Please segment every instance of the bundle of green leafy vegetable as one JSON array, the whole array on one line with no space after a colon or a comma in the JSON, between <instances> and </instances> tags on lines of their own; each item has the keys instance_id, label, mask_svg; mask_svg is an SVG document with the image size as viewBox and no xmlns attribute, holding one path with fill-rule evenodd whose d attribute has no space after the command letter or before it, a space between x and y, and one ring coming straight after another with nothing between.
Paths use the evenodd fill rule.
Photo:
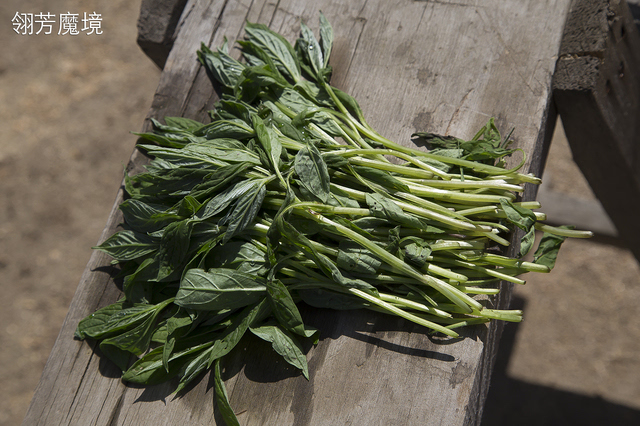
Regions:
<instances>
[{"instance_id":1,"label":"bundle of green leafy vegetable","mask_svg":"<svg viewBox=\"0 0 640 426\"><path fill-rule=\"evenodd\" d=\"M218 405L227 422L235 423L220 376L220 359L230 352L247 331L271 343L275 351L307 377L308 370L301 339L318 340L318 332L304 324L297 304L303 302L316 307L339 309L365 308L396 315L448 336L457 337L456 328L492 320L521 321L521 311L491 309L491 296L499 293L499 280L523 284L518 275L527 272L547 272L553 267L559 246L566 237L587 237L591 233L543 225L538 203L517 201L525 183L539 184L539 178L518 172L524 163L507 170L504 159L515 152L490 120L470 141L424 133L414 134L432 147L428 152L399 145L379 135L366 121L355 99L328 84L332 69L328 64L333 38L332 26L320 15L320 42L304 23L295 47L263 25L246 24L246 40L240 41L244 62L231 58L226 43L214 52L203 45L197 56L224 92L207 125L185 118L165 118L165 125L153 119L153 132L140 134L140 148L152 158L144 173L125 177L127 199L119 206L124 216L123 228L97 247L121 264L124 298L81 320L76 337L100 340L100 350L123 370L123 381L152 385L179 377L178 393L204 370L214 367ZM505 257L503 249L516 229L522 233L519 258ZM531 263L521 259L533 247L535 230L546 231ZM131 366L131 354L139 357Z\"/></svg>"}]
</instances>

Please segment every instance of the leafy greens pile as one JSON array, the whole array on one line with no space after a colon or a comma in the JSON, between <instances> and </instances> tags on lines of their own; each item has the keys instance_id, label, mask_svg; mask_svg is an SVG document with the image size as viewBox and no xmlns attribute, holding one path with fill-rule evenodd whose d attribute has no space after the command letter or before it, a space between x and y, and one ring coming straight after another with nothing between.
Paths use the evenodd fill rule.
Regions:
<instances>
[{"instance_id":1,"label":"leafy greens pile","mask_svg":"<svg viewBox=\"0 0 640 426\"><path fill-rule=\"evenodd\" d=\"M518 172L524 163L507 170L504 159L513 153L491 119L470 141L424 133L414 134L432 148L424 151L399 145L379 135L365 120L355 99L328 84L333 31L326 18L320 15L320 42L304 23L295 47L263 25L246 24L246 39L239 42L245 62L231 58L226 41L216 52L203 45L197 57L224 92L207 125L185 118L165 118L165 125L153 119L153 132L140 134L139 148L153 158L144 173L124 177L128 198L119 206L124 216L123 228L97 247L121 264L124 298L81 320L75 336L99 340L101 351L124 371L123 381L151 385L179 377L178 392L205 370L214 367L217 403L227 422L235 423L220 376L220 359L231 351L247 331L271 343L275 351L308 378L308 370L300 339L317 340L318 332L304 324L296 304L302 301L312 306L339 309L367 308L404 318L441 334L457 337L456 328L492 320L521 321L521 311L490 309L491 295L497 294L499 280L523 284L520 273L550 271L561 243L567 237L587 237L591 233L544 225L539 203L516 201L525 183L539 184L539 178ZM523 233L519 258L509 258L502 254L514 230ZM533 246L535 230L546 231L531 263L521 259ZM140 357L129 366L131 354Z\"/></svg>"}]
</instances>

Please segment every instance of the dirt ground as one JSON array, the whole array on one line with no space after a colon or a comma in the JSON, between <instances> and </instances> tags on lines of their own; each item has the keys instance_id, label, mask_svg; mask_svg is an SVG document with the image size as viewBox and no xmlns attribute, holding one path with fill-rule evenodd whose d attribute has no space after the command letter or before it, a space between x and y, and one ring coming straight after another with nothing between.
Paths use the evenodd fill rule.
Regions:
<instances>
[{"instance_id":1,"label":"dirt ground","mask_svg":"<svg viewBox=\"0 0 640 426\"><path fill-rule=\"evenodd\" d=\"M161 73L136 45L136 23L140 1L110 0L3 0L0 4L0 292L1 296L0 322L0 426L20 424L86 264L104 226L136 139L128 132L140 130ZM524 307L526 321L506 328L483 424L640 424L640 371L637 367L637 355L640 351L640 304L640 268L630 253L617 245L595 241L568 241L552 274L528 278L527 286L516 288L514 304ZM103 35L58 36L56 26L51 34L17 35L10 24L15 13L101 13ZM594 197L573 163L565 140L558 131L546 172L555 190L582 197Z\"/></svg>"}]
</instances>

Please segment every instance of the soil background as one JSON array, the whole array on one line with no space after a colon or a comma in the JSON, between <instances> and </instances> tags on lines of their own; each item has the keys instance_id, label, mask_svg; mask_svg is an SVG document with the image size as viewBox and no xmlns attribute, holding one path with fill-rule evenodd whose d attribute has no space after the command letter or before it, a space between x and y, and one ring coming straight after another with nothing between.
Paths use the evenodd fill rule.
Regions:
<instances>
[{"instance_id":1,"label":"soil background","mask_svg":"<svg viewBox=\"0 0 640 426\"><path fill-rule=\"evenodd\" d=\"M136 139L130 132L141 130L161 72L135 44L140 1L110 0L3 0L0 4L0 296L0 426L21 424L81 275L104 226ZM484 425L529 424L640 424L640 371L637 360L640 349L640 270L633 256L615 240L596 238L588 241L567 241L554 271L549 275L529 276L527 286L515 288L513 305L525 309L525 322L506 326L485 412ZM11 22L16 12L25 13L101 13L103 34L59 36L55 25L51 34L25 35L15 34ZM556 132L544 178L552 190L588 199L594 197L573 161L560 127Z\"/></svg>"}]
</instances>

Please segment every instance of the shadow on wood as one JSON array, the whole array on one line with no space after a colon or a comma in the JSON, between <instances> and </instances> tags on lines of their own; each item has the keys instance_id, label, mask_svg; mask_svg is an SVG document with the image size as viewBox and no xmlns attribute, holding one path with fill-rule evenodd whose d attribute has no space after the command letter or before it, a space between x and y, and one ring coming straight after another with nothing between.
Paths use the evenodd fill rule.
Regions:
<instances>
[{"instance_id":1,"label":"shadow on wood","mask_svg":"<svg viewBox=\"0 0 640 426\"><path fill-rule=\"evenodd\" d=\"M543 425L554 426L575 425L590 426L609 425L630 426L640 424L640 410L635 409L596 397L561 390L539 385L508 377L507 370L516 340L519 324L511 323L505 326L497 356L490 387L481 424L488 426L502 426L511 425L532 426ZM512 308L525 310L526 300L521 298L513 297Z\"/></svg>"},{"instance_id":2,"label":"shadow on wood","mask_svg":"<svg viewBox=\"0 0 640 426\"><path fill-rule=\"evenodd\" d=\"M602 0L594 1L579 0L574 3L565 28L560 54L554 78L553 94L575 160L621 236L628 244L636 259L640 260L640 247L635 243L640 235L640 227L634 213L640 209L640 139L638 118L640 114L640 38L625 0L609 1Z\"/></svg>"}]
</instances>

